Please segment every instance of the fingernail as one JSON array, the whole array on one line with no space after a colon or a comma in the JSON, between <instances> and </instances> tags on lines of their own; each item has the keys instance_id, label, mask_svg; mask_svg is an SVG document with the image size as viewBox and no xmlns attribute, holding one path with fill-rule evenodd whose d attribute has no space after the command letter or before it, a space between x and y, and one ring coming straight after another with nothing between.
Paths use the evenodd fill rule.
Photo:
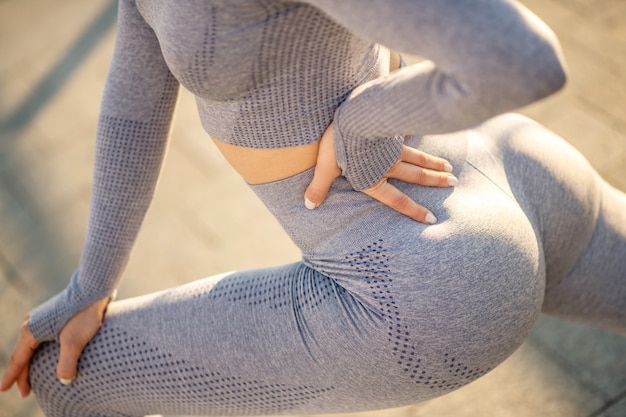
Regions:
<instances>
[{"instance_id":1,"label":"fingernail","mask_svg":"<svg viewBox=\"0 0 626 417\"><path fill-rule=\"evenodd\" d=\"M59 378L60 382L64 385L68 385L72 383L73 379L69 379Z\"/></svg>"},{"instance_id":2,"label":"fingernail","mask_svg":"<svg viewBox=\"0 0 626 417\"><path fill-rule=\"evenodd\" d=\"M316 204L311 201L307 198L305 196L305 207L310 210L312 210L316 208Z\"/></svg>"},{"instance_id":3,"label":"fingernail","mask_svg":"<svg viewBox=\"0 0 626 417\"><path fill-rule=\"evenodd\" d=\"M444 166L444 171L449 172L453 172L453 167L448 163L447 162Z\"/></svg>"},{"instance_id":4,"label":"fingernail","mask_svg":"<svg viewBox=\"0 0 626 417\"><path fill-rule=\"evenodd\" d=\"M455 186L458 184L458 180L455 176L449 175L447 179L447 182L449 186Z\"/></svg>"},{"instance_id":5,"label":"fingernail","mask_svg":"<svg viewBox=\"0 0 626 417\"><path fill-rule=\"evenodd\" d=\"M426 222L429 224L434 224L437 222L437 218L431 213L428 213L425 218Z\"/></svg>"}]
</instances>

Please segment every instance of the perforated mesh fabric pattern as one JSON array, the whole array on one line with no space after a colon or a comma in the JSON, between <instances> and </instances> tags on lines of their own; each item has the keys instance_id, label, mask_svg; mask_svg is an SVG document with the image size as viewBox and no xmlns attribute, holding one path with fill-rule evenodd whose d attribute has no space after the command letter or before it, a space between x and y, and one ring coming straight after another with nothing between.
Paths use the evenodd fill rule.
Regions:
<instances>
[{"instance_id":1,"label":"perforated mesh fabric pattern","mask_svg":"<svg viewBox=\"0 0 626 417\"><path fill-rule=\"evenodd\" d=\"M479 368L469 368L448 353L437 359L432 358L424 359L413 341L415 337L404 319L402 310L398 305L394 297L394 280L391 275L388 263L390 258L384 247L384 241L379 239L361 250L347 255L346 260L350 266L360 275L364 275L372 297L377 303L381 314L388 327L388 347L390 355L394 358L395 364L402 372L407 373L416 385L422 385L431 390L446 391L453 390L465 385L490 371L492 367ZM443 368L446 372L442 373Z\"/></svg>"},{"instance_id":2,"label":"perforated mesh fabric pattern","mask_svg":"<svg viewBox=\"0 0 626 417\"><path fill-rule=\"evenodd\" d=\"M307 386L296 386L286 383L269 383L259 380L247 380L240 376L231 376L208 370L178 358L175 353L165 351L142 340L141 336L133 336L124 331L105 324L99 333L82 355L78 370L80 377L69 386L62 385L55 376L58 348L56 344L48 343L38 350L34 359L37 364L36 370L31 373L31 381L48 416L142 416L150 410L161 412L168 410L175 413L222 415L268 415L295 408L323 395L332 389Z\"/></svg>"}]
</instances>

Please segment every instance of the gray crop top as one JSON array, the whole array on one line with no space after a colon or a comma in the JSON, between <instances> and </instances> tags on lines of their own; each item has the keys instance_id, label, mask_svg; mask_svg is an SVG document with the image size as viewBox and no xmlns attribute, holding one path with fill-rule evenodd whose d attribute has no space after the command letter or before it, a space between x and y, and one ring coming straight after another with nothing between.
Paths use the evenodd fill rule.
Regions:
<instances>
[{"instance_id":1,"label":"gray crop top","mask_svg":"<svg viewBox=\"0 0 626 417\"><path fill-rule=\"evenodd\" d=\"M99 299L113 296L154 191L167 144L169 130L180 84L195 94L203 126L209 134L220 141L253 148L276 148L301 145L317 141L328 124L334 119L338 162L354 189L363 190L377 183L399 156L403 136L442 133L471 127L497 114L525 105L560 89L565 79L557 40L541 21L513 0L310 0L294 1L272 0L120 0L116 43L102 102L98 127L92 197L88 231L78 268L66 289L31 312L30 327L38 341L54 339L70 317ZM388 48L426 58L422 63L388 74Z\"/></svg>"}]
</instances>

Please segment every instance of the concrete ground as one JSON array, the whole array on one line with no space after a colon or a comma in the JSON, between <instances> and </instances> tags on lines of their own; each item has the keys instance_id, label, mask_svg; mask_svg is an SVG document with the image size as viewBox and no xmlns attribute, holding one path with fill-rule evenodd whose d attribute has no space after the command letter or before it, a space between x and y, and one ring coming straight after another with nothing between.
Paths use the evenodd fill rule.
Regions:
<instances>
[{"instance_id":1,"label":"concrete ground","mask_svg":"<svg viewBox=\"0 0 626 417\"><path fill-rule=\"evenodd\" d=\"M114 8L111 0L55 0L0 0L0 10L0 284L0 369L4 371L23 313L65 286L78 258L86 227L94 137L99 100L113 43ZM179 104L171 148L156 197L127 270L119 297L126 297L162 289L224 271L289 262L299 258L298 251L243 182L226 165L202 131L189 94L184 93ZM626 338L591 327L543 318L520 349L497 369L473 384L439 399L400 409L357 414L363 416L426 417L514 416L519 417L626 417ZM626 3L622 0L525 0L526 4L553 27L562 41L570 69L570 81L566 91L522 111L550 127L582 151L601 174L616 187L626 190ZM34 417L43 415L32 398L22 401L15 390L0 396L0 417Z\"/></svg>"}]
</instances>

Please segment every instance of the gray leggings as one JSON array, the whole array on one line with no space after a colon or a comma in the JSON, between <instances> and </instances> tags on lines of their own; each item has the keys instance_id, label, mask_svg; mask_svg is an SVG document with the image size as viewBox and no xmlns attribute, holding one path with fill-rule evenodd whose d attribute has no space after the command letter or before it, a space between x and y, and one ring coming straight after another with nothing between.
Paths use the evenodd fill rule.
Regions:
<instances>
[{"instance_id":1,"label":"gray leggings","mask_svg":"<svg viewBox=\"0 0 626 417\"><path fill-rule=\"evenodd\" d=\"M312 212L303 208L303 193L313 174L310 170L281 181L252 187L303 251L302 262L278 267L229 273L154 294L111 303L103 326L81 357L77 379L69 386L60 385L54 373L59 350L56 342L43 343L31 365L31 384L47 416L140 416L153 413L219 415L293 414L359 411L402 406L442 395L469 383L495 368L523 342L541 312L626 332L626 196L605 184L575 150L541 126L515 115L503 115L472 130L447 135L406 139L406 143L451 160L460 183L453 189L426 188L397 182L397 186L434 212L440 221L432 227L417 223L351 189L343 179L337 180L326 203Z\"/></svg>"}]
</instances>

